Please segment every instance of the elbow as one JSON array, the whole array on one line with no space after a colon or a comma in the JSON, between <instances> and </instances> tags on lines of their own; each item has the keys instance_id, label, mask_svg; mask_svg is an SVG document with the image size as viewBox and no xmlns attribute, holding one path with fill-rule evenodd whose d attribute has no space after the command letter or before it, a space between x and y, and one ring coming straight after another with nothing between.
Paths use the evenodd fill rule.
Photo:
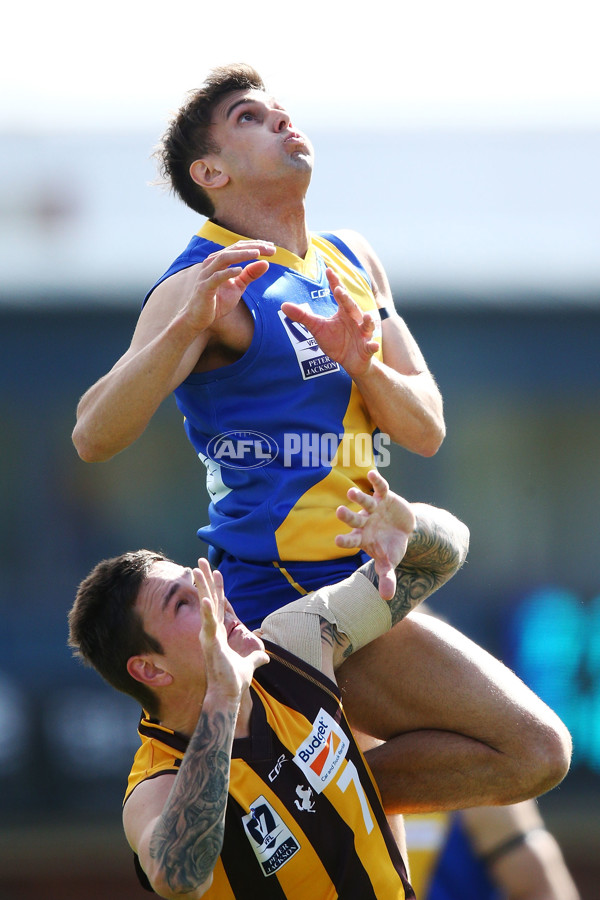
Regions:
<instances>
[{"instance_id":1,"label":"elbow","mask_svg":"<svg viewBox=\"0 0 600 900\"><path fill-rule=\"evenodd\" d=\"M440 580L438 587L445 583L455 576L465 563L468 554L470 538L470 532L467 526L459 520L454 518L453 527L443 548L442 553L444 560L444 568L438 573Z\"/></svg>"},{"instance_id":2,"label":"elbow","mask_svg":"<svg viewBox=\"0 0 600 900\"><path fill-rule=\"evenodd\" d=\"M72 441L81 460L88 463L103 462L111 458L115 454L101 446L99 442L94 442L78 422L72 433Z\"/></svg>"},{"instance_id":3,"label":"elbow","mask_svg":"<svg viewBox=\"0 0 600 900\"><path fill-rule=\"evenodd\" d=\"M470 534L468 527L458 520L455 520L455 528L447 543L444 554L446 563L444 570L439 573L444 583L454 577L463 566L466 560L469 548Z\"/></svg>"},{"instance_id":4,"label":"elbow","mask_svg":"<svg viewBox=\"0 0 600 900\"><path fill-rule=\"evenodd\" d=\"M446 429L444 419L436 419L429 422L427 427L423 432L421 444L420 448L417 452L424 457L432 457L438 452L446 436Z\"/></svg>"},{"instance_id":5,"label":"elbow","mask_svg":"<svg viewBox=\"0 0 600 900\"><path fill-rule=\"evenodd\" d=\"M197 900L206 894L212 885L213 879L212 872L204 882L190 889L189 884L182 884L180 887L172 883L173 879L168 877L166 871L162 870L157 870L148 877L153 890L157 894L165 900L180 900L184 897L188 900Z\"/></svg>"},{"instance_id":6,"label":"elbow","mask_svg":"<svg viewBox=\"0 0 600 900\"><path fill-rule=\"evenodd\" d=\"M443 417L428 415L424 417L420 417L410 432L397 427L390 432L391 439L411 452L424 457L433 457L440 448L447 433Z\"/></svg>"},{"instance_id":7,"label":"elbow","mask_svg":"<svg viewBox=\"0 0 600 900\"><path fill-rule=\"evenodd\" d=\"M457 536L456 559L456 571L458 571L464 564L467 558L470 544L470 531L467 525L457 519Z\"/></svg>"}]
</instances>

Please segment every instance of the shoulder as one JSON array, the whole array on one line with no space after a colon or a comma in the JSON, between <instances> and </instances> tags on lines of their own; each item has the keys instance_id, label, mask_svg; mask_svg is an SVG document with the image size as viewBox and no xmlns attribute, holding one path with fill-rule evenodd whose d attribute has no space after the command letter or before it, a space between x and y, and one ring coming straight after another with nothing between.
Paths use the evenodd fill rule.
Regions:
<instances>
[{"instance_id":1,"label":"shoulder","mask_svg":"<svg viewBox=\"0 0 600 900\"><path fill-rule=\"evenodd\" d=\"M146 297L142 311L142 316L146 310L151 310L155 316L160 309L167 308L171 311L181 305L183 299L189 296L197 279L201 263L193 263L186 267L168 275L153 288Z\"/></svg>"},{"instance_id":2,"label":"shoulder","mask_svg":"<svg viewBox=\"0 0 600 900\"><path fill-rule=\"evenodd\" d=\"M161 814L172 787L176 776L175 772L165 771L156 776L147 779L139 783L127 798L123 808L123 826L128 841L133 850L137 852L139 850L141 838L148 826L152 822Z\"/></svg>"},{"instance_id":3,"label":"shoulder","mask_svg":"<svg viewBox=\"0 0 600 900\"><path fill-rule=\"evenodd\" d=\"M129 349L123 359L138 352L160 337L170 335L169 339L186 345L186 350L181 362L181 371L178 372L175 386L181 382L193 368L211 336L210 328L193 339L182 316L186 302L193 294L199 267L195 265L170 276L159 284L150 294L140 313Z\"/></svg>"},{"instance_id":4,"label":"shoulder","mask_svg":"<svg viewBox=\"0 0 600 900\"><path fill-rule=\"evenodd\" d=\"M336 231L335 235L347 245L362 263L370 278L376 298L381 305L387 305L387 301L391 299L391 291L385 270L380 260L371 245L363 235L356 231L344 229Z\"/></svg>"}]
</instances>

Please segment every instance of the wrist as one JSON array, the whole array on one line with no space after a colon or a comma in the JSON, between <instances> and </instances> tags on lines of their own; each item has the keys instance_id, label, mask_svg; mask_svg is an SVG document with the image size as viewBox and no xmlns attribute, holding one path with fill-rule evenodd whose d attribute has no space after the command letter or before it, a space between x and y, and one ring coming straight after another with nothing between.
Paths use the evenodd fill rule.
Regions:
<instances>
[{"instance_id":1,"label":"wrist","mask_svg":"<svg viewBox=\"0 0 600 900\"><path fill-rule=\"evenodd\" d=\"M216 684L214 687L208 686L202 704L202 712L208 714L215 712L223 713L226 716L237 716L241 705L244 689L236 690L234 687L228 688L221 684Z\"/></svg>"},{"instance_id":2,"label":"wrist","mask_svg":"<svg viewBox=\"0 0 600 900\"><path fill-rule=\"evenodd\" d=\"M346 370L348 374L357 385L362 382L371 378L376 373L376 364L377 360L375 356L370 356L367 360L363 361L361 365Z\"/></svg>"}]
</instances>

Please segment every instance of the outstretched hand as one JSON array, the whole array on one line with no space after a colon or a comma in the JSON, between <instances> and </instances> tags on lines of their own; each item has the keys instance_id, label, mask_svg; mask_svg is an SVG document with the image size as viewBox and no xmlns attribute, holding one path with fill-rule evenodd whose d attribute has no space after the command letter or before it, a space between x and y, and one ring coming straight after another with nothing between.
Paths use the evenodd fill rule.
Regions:
<instances>
[{"instance_id":1,"label":"outstretched hand","mask_svg":"<svg viewBox=\"0 0 600 900\"><path fill-rule=\"evenodd\" d=\"M327 269L327 276L332 293L338 305L338 310L330 317L319 316L306 307L285 301L280 308L288 318L305 326L316 340L321 350L333 360L342 366L353 379L365 375L369 370L373 356L379 348L379 343L373 339L375 328L375 320L371 314L362 310L343 286L338 276L331 269Z\"/></svg>"},{"instance_id":2,"label":"outstretched hand","mask_svg":"<svg viewBox=\"0 0 600 900\"><path fill-rule=\"evenodd\" d=\"M202 625L199 637L205 664L208 685L215 685L227 696L238 701L244 690L250 686L255 669L270 661L261 640L243 626L235 616L232 608L225 597L222 576L217 570L213 571L206 559L199 559L197 568L193 570L194 582L197 588L201 612ZM236 650L229 645L229 634L235 627L247 632L247 638L242 634L236 644Z\"/></svg>"},{"instance_id":3,"label":"outstretched hand","mask_svg":"<svg viewBox=\"0 0 600 900\"><path fill-rule=\"evenodd\" d=\"M348 498L363 508L355 513L345 506L340 506L337 510L337 518L353 528L350 533L336 536L336 543L338 547L363 549L373 558L379 581L379 591L382 598L388 601L393 598L396 588L396 580L395 569L403 558L406 551L409 539L416 525L415 515L410 504L398 495L391 491L387 482L375 469L368 472L368 478L375 492L371 495L352 487L348 492Z\"/></svg>"},{"instance_id":4,"label":"outstretched hand","mask_svg":"<svg viewBox=\"0 0 600 900\"><path fill-rule=\"evenodd\" d=\"M226 315L236 307L249 284L264 274L268 270L269 264L267 260L257 258L261 256L272 256L275 252L275 246L269 242L243 240L209 255L202 263L197 264L197 274L192 293L187 302L185 310L193 329L199 333L207 329L218 319Z\"/></svg>"}]
</instances>

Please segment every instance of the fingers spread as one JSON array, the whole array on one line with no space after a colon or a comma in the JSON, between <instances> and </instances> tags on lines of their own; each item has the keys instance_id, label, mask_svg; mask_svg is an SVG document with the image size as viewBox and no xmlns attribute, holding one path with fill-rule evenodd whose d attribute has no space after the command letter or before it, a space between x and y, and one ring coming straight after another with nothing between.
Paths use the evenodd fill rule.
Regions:
<instances>
[{"instance_id":1,"label":"fingers spread","mask_svg":"<svg viewBox=\"0 0 600 900\"><path fill-rule=\"evenodd\" d=\"M381 497L385 497L389 490L389 485L385 478L380 473L377 469L371 469L367 476L370 483Z\"/></svg>"},{"instance_id":2,"label":"fingers spread","mask_svg":"<svg viewBox=\"0 0 600 900\"><path fill-rule=\"evenodd\" d=\"M347 493L348 498L353 501L360 504L368 513L374 512L378 504L373 496L364 492L357 488L351 488Z\"/></svg>"}]
</instances>

